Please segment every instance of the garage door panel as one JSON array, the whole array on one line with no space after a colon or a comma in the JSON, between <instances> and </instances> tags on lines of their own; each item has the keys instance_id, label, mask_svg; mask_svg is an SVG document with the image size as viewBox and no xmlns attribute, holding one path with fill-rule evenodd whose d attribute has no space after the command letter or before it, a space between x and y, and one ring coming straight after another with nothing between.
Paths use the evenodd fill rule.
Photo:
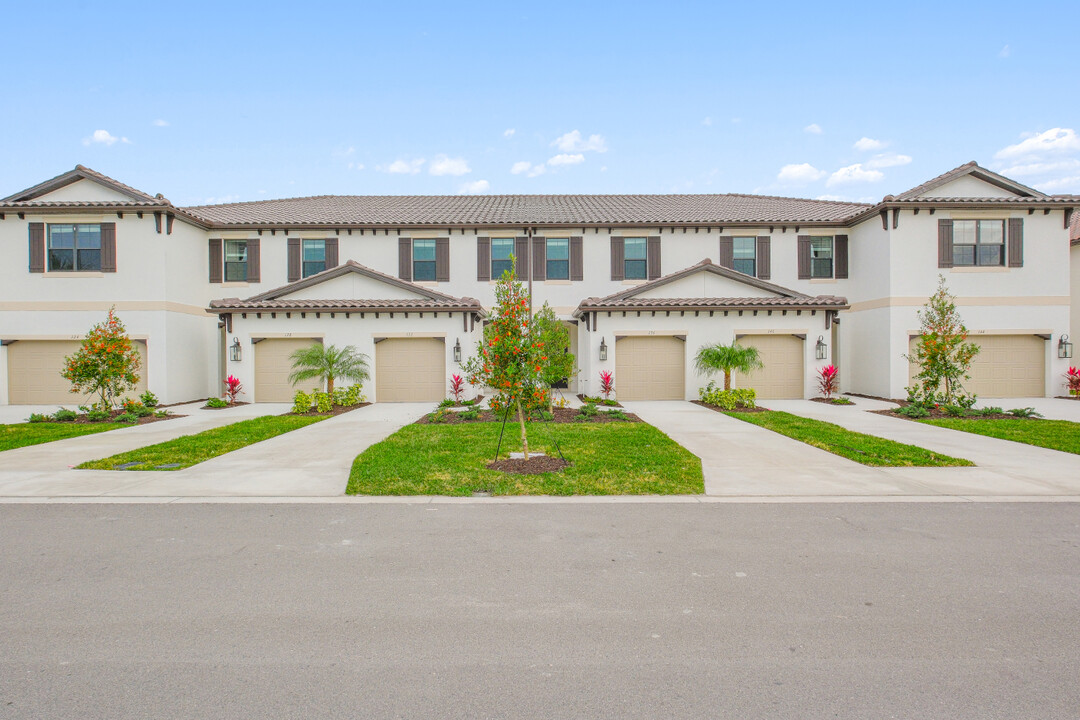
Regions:
<instances>
[{"instance_id":1,"label":"garage door panel","mask_svg":"<svg viewBox=\"0 0 1080 720\"><path fill-rule=\"evenodd\" d=\"M754 335L741 337L738 342L742 345L756 347L764 367L746 375L736 377L735 386L755 389L758 399L800 399L804 397L805 390L804 355L804 339L786 333L785 335Z\"/></svg>"},{"instance_id":2,"label":"garage door panel","mask_svg":"<svg viewBox=\"0 0 1080 720\"><path fill-rule=\"evenodd\" d=\"M968 338L980 347L980 351L973 360L970 373L972 378L965 382L965 388L980 398L1039 397L1045 395L1045 379L1046 341L1037 335L979 335ZM917 368L913 363L909 363L909 384L913 384ZM909 340L909 354L913 354L919 337L914 337Z\"/></svg>"},{"instance_id":3,"label":"garage door panel","mask_svg":"<svg viewBox=\"0 0 1080 720\"><path fill-rule=\"evenodd\" d=\"M255 401L260 402L292 402L297 390L309 390L318 385L318 380L305 381L297 385L292 384L288 378L292 371L291 355L298 350L304 349L320 341L314 338L273 338L260 341L254 344L255 367Z\"/></svg>"},{"instance_id":4,"label":"garage door panel","mask_svg":"<svg viewBox=\"0 0 1080 720\"><path fill-rule=\"evenodd\" d=\"M81 341L45 340L21 340L8 345L8 375L9 403L15 405L30 404L75 406L93 402L93 396L70 393L70 383L60 375L65 366L64 357L75 354L81 347ZM146 344L135 340L134 345L140 356L139 382L133 392L128 393L123 397L134 397L146 391L147 383Z\"/></svg>"},{"instance_id":5,"label":"garage door panel","mask_svg":"<svg viewBox=\"0 0 1080 720\"><path fill-rule=\"evenodd\" d=\"M445 398L446 390L445 355L446 351L445 342L442 338L387 338L376 343L376 402L437 402Z\"/></svg>"},{"instance_id":6,"label":"garage door panel","mask_svg":"<svg viewBox=\"0 0 1080 720\"><path fill-rule=\"evenodd\" d=\"M615 374L616 394L620 400L681 400L685 398L685 341L672 336L631 336L617 339L615 347L616 370Z\"/></svg>"}]
</instances>

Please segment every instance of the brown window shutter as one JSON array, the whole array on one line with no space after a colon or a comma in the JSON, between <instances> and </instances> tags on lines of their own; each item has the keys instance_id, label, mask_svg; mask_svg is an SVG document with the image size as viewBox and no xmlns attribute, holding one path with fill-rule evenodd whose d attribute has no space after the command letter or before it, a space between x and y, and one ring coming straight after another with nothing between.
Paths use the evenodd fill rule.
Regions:
<instances>
[{"instance_id":1,"label":"brown window shutter","mask_svg":"<svg viewBox=\"0 0 1080 720\"><path fill-rule=\"evenodd\" d=\"M837 279L845 279L849 277L849 243L847 235L836 235L834 239L834 277Z\"/></svg>"},{"instance_id":2,"label":"brown window shutter","mask_svg":"<svg viewBox=\"0 0 1080 720\"><path fill-rule=\"evenodd\" d=\"M401 237L399 240L399 278L408 281L412 281L412 247L411 238Z\"/></svg>"},{"instance_id":3,"label":"brown window shutter","mask_svg":"<svg viewBox=\"0 0 1080 720\"><path fill-rule=\"evenodd\" d=\"M491 261L490 238L486 237L477 237L477 281L490 281L490 277Z\"/></svg>"},{"instance_id":4,"label":"brown window shutter","mask_svg":"<svg viewBox=\"0 0 1080 720\"><path fill-rule=\"evenodd\" d=\"M649 280L658 279L661 275L661 238L657 236L647 238L647 276Z\"/></svg>"},{"instance_id":5,"label":"brown window shutter","mask_svg":"<svg viewBox=\"0 0 1080 720\"><path fill-rule=\"evenodd\" d=\"M252 283L259 283L261 280L261 255L260 248L261 242L259 238L255 238L246 240L247 258L247 282Z\"/></svg>"},{"instance_id":6,"label":"brown window shutter","mask_svg":"<svg viewBox=\"0 0 1080 720\"><path fill-rule=\"evenodd\" d=\"M571 281L583 281L583 238L579 236L570 238L570 277Z\"/></svg>"},{"instance_id":7,"label":"brown window shutter","mask_svg":"<svg viewBox=\"0 0 1080 720\"><path fill-rule=\"evenodd\" d=\"M621 281L625 279L624 246L624 239L621 237L610 237L611 249L611 279L614 281Z\"/></svg>"},{"instance_id":8,"label":"brown window shutter","mask_svg":"<svg viewBox=\"0 0 1080 720\"><path fill-rule=\"evenodd\" d=\"M723 267L731 269L734 267L733 246L733 236L720 236L719 241L719 248L717 264Z\"/></svg>"},{"instance_id":9,"label":"brown window shutter","mask_svg":"<svg viewBox=\"0 0 1080 720\"><path fill-rule=\"evenodd\" d=\"M529 237L517 237L515 240L515 253L516 275L518 280L527 281L529 277Z\"/></svg>"},{"instance_id":10,"label":"brown window shutter","mask_svg":"<svg viewBox=\"0 0 1080 720\"><path fill-rule=\"evenodd\" d=\"M939 257L938 268L951 268L953 265L953 221L950 219L940 219L938 223L938 245Z\"/></svg>"},{"instance_id":11,"label":"brown window shutter","mask_svg":"<svg viewBox=\"0 0 1080 720\"><path fill-rule=\"evenodd\" d=\"M810 236L800 235L797 239L797 270L799 279L810 279L811 275L811 245Z\"/></svg>"},{"instance_id":12,"label":"brown window shutter","mask_svg":"<svg viewBox=\"0 0 1080 720\"><path fill-rule=\"evenodd\" d=\"M339 262L339 239L335 237L325 239L325 262L326 270L338 266Z\"/></svg>"},{"instance_id":13,"label":"brown window shutter","mask_svg":"<svg viewBox=\"0 0 1080 720\"><path fill-rule=\"evenodd\" d=\"M448 282L450 278L449 255L449 237L437 238L435 242L436 272L436 282Z\"/></svg>"},{"instance_id":14,"label":"brown window shutter","mask_svg":"<svg viewBox=\"0 0 1080 720\"><path fill-rule=\"evenodd\" d=\"M209 241L209 283L221 283L223 279L223 260L222 239L218 238L211 238Z\"/></svg>"},{"instance_id":15,"label":"brown window shutter","mask_svg":"<svg viewBox=\"0 0 1080 720\"><path fill-rule=\"evenodd\" d=\"M542 237L533 237L532 252L532 272L533 280L542 281L546 279L546 238Z\"/></svg>"},{"instance_id":16,"label":"brown window shutter","mask_svg":"<svg viewBox=\"0 0 1080 720\"><path fill-rule=\"evenodd\" d=\"M771 236L758 236L756 242L756 260L755 265L757 272L757 278L767 280L771 278Z\"/></svg>"},{"instance_id":17,"label":"brown window shutter","mask_svg":"<svg viewBox=\"0 0 1080 720\"><path fill-rule=\"evenodd\" d=\"M1023 232L1024 222L1023 218L1010 218L1008 222L1007 250L1009 267L1023 267Z\"/></svg>"},{"instance_id":18,"label":"brown window shutter","mask_svg":"<svg viewBox=\"0 0 1080 720\"><path fill-rule=\"evenodd\" d=\"M293 238L291 237L287 239L287 282L295 282L301 279L302 273L302 242L300 238Z\"/></svg>"},{"instance_id":19,"label":"brown window shutter","mask_svg":"<svg viewBox=\"0 0 1080 720\"><path fill-rule=\"evenodd\" d=\"M28 224L29 260L29 272L34 273L44 273L46 256L45 245L45 232L44 223L38 222L33 222Z\"/></svg>"},{"instance_id":20,"label":"brown window shutter","mask_svg":"<svg viewBox=\"0 0 1080 720\"><path fill-rule=\"evenodd\" d=\"M101 223L101 229L100 240L101 244L100 257L101 272L110 272L115 273L117 269L116 246L116 223Z\"/></svg>"}]
</instances>

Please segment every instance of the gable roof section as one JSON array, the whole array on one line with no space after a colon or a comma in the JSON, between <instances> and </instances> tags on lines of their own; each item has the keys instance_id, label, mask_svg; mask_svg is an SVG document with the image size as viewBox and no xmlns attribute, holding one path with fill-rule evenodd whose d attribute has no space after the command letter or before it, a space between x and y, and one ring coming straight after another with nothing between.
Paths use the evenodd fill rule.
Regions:
<instances>
[{"instance_id":1,"label":"gable roof section","mask_svg":"<svg viewBox=\"0 0 1080 720\"><path fill-rule=\"evenodd\" d=\"M1004 201L1022 199L1030 199L1045 200L1051 198L1045 194L978 165L976 161L971 161L896 196L886 196L885 201L895 200L899 201L920 199L926 197L926 193L961 177L970 175L982 181L1016 194L1019 198L994 198L998 201ZM941 201L947 198L933 198Z\"/></svg>"},{"instance_id":2,"label":"gable roof section","mask_svg":"<svg viewBox=\"0 0 1080 720\"><path fill-rule=\"evenodd\" d=\"M72 170L2 199L0 203L7 205L35 205L40 206L77 205L102 205L117 204L103 201L92 201L83 203L67 201L37 201L37 198L82 180L88 180L97 183L128 197L136 204L158 205L167 206L172 204L161 195L155 197L134 188L80 164Z\"/></svg>"}]
</instances>

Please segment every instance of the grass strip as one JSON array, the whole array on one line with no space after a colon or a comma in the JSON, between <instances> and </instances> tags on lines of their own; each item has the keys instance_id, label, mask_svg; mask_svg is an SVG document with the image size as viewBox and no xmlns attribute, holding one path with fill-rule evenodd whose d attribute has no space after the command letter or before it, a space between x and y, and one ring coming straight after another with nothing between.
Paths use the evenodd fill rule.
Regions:
<instances>
[{"instance_id":1,"label":"grass strip","mask_svg":"<svg viewBox=\"0 0 1080 720\"><path fill-rule=\"evenodd\" d=\"M917 422L1021 443L1074 454L1080 454L1080 423L1062 420L1030 419L1026 418L990 419L968 418L944 418L940 419L922 419Z\"/></svg>"},{"instance_id":2,"label":"grass strip","mask_svg":"<svg viewBox=\"0 0 1080 720\"><path fill-rule=\"evenodd\" d=\"M133 426L126 423L77 423L41 422L0 425L0 452L17 448L118 429Z\"/></svg>"}]
</instances>

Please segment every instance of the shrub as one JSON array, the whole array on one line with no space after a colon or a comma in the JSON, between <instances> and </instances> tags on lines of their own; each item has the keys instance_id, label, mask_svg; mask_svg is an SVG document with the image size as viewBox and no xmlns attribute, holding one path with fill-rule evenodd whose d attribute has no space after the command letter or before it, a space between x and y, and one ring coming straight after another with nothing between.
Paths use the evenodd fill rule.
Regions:
<instances>
[{"instance_id":1,"label":"shrub","mask_svg":"<svg viewBox=\"0 0 1080 720\"><path fill-rule=\"evenodd\" d=\"M703 403L716 406L724 410L730 411L739 408L752 409L756 408L756 392L753 388L719 390L714 382L710 382L706 387L699 389L699 398Z\"/></svg>"},{"instance_id":2,"label":"shrub","mask_svg":"<svg viewBox=\"0 0 1080 720\"><path fill-rule=\"evenodd\" d=\"M228 407L228 402L223 399L215 397L212 397L207 400L206 406L210 408L224 408Z\"/></svg>"},{"instance_id":3,"label":"shrub","mask_svg":"<svg viewBox=\"0 0 1080 720\"><path fill-rule=\"evenodd\" d=\"M579 419L590 419L594 417L598 414L598 410L595 404L591 403L585 403L579 410L577 417Z\"/></svg>"},{"instance_id":4,"label":"shrub","mask_svg":"<svg viewBox=\"0 0 1080 720\"><path fill-rule=\"evenodd\" d=\"M158 418L162 418L167 417L171 412L167 409L162 409L153 412L154 417Z\"/></svg>"},{"instance_id":5,"label":"shrub","mask_svg":"<svg viewBox=\"0 0 1080 720\"><path fill-rule=\"evenodd\" d=\"M294 396L294 402L292 412L296 414L303 414L310 411L313 403L313 399L311 395L303 391L298 390Z\"/></svg>"},{"instance_id":6,"label":"shrub","mask_svg":"<svg viewBox=\"0 0 1080 720\"><path fill-rule=\"evenodd\" d=\"M52 416L53 420L60 422L68 422L73 421L79 416L75 411L64 408L59 408Z\"/></svg>"},{"instance_id":7,"label":"shrub","mask_svg":"<svg viewBox=\"0 0 1080 720\"><path fill-rule=\"evenodd\" d=\"M470 399L472 400L464 400L459 402L463 406L470 407L476 404L477 401L474 399Z\"/></svg>"},{"instance_id":8,"label":"shrub","mask_svg":"<svg viewBox=\"0 0 1080 720\"><path fill-rule=\"evenodd\" d=\"M137 415L128 412L124 412L116 416L115 421L124 423L133 424L137 423L139 419Z\"/></svg>"},{"instance_id":9,"label":"shrub","mask_svg":"<svg viewBox=\"0 0 1080 720\"><path fill-rule=\"evenodd\" d=\"M621 409L616 409L612 410L603 411L605 415L615 420L627 421L628 417L626 413Z\"/></svg>"},{"instance_id":10,"label":"shrub","mask_svg":"<svg viewBox=\"0 0 1080 720\"><path fill-rule=\"evenodd\" d=\"M326 414L331 412L333 407L332 395L330 393L318 391L313 394L317 412L321 414Z\"/></svg>"},{"instance_id":11,"label":"shrub","mask_svg":"<svg viewBox=\"0 0 1080 720\"><path fill-rule=\"evenodd\" d=\"M354 406L366 401L366 397L362 391L362 385L358 384L352 384L345 390L344 395L343 402L338 403L347 406Z\"/></svg>"},{"instance_id":12,"label":"shrub","mask_svg":"<svg viewBox=\"0 0 1080 720\"><path fill-rule=\"evenodd\" d=\"M836 397L830 399L830 403L836 405L854 405L854 402L848 398L844 397Z\"/></svg>"},{"instance_id":13,"label":"shrub","mask_svg":"<svg viewBox=\"0 0 1080 720\"><path fill-rule=\"evenodd\" d=\"M919 404L911 404L900 408L895 411L896 413L912 419L929 417L930 413L926 408Z\"/></svg>"},{"instance_id":14,"label":"shrub","mask_svg":"<svg viewBox=\"0 0 1080 720\"><path fill-rule=\"evenodd\" d=\"M477 420L480 415L480 411L477 409L470 409L459 413L459 417L464 420Z\"/></svg>"},{"instance_id":15,"label":"shrub","mask_svg":"<svg viewBox=\"0 0 1080 720\"><path fill-rule=\"evenodd\" d=\"M976 415L993 415L1004 414L1005 412L1003 408L999 406L992 406L976 410L970 411Z\"/></svg>"},{"instance_id":16,"label":"shrub","mask_svg":"<svg viewBox=\"0 0 1080 720\"><path fill-rule=\"evenodd\" d=\"M152 411L140 402L128 399L122 403L122 407L125 413L134 415L137 417L145 417L151 415Z\"/></svg>"},{"instance_id":17,"label":"shrub","mask_svg":"<svg viewBox=\"0 0 1080 720\"><path fill-rule=\"evenodd\" d=\"M1032 407L1027 407L1025 408L1015 408L1007 411L1008 414L1019 418L1040 418L1044 416Z\"/></svg>"},{"instance_id":18,"label":"shrub","mask_svg":"<svg viewBox=\"0 0 1080 720\"><path fill-rule=\"evenodd\" d=\"M46 415L38 413L31 413L28 419L28 423L38 423L50 421L50 417Z\"/></svg>"},{"instance_id":19,"label":"shrub","mask_svg":"<svg viewBox=\"0 0 1080 720\"><path fill-rule=\"evenodd\" d=\"M431 423L441 424L447 422L449 419L450 412L447 408L440 405L436 409L436 410L428 415L429 419Z\"/></svg>"},{"instance_id":20,"label":"shrub","mask_svg":"<svg viewBox=\"0 0 1080 720\"><path fill-rule=\"evenodd\" d=\"M614 377L612 372L608 371L600 371L600 377L601 391L606 399L608 398L613 391L614 393Z\"/></svg>"},{"instance_id":21,"label":"shrub","mask_svg":"<svg viewBox=\"0 0 1080 720\"><path fill-rule=\"evenodd\" d=\"M967 410L959 405L946 404L946 405L941 406L941 410L947 415L951 417L962 417L967 415Z\"/></svg>"},{"instance_id":22,"label":"shrub","mask_svg":"<svg viewBox=\"0 0 1080 720\"><path fill-rule=\"evenodd\" d=\"M1075 397L1080 397L1080 368L1076 367L1070 367L1065 375L1067 388L1069 394Z\"/></svg>"},{"instance_id":23,"label":"shrub","mask_svg":"<svg viewBox=\"0 0 1080 720\"><path fill-rule=\"evenodd\" d=\"M453 398L445 398L438 403L438 407L443 408L455 406L456 402Z\"/></svg>"},{"instance_id":24,"label":"shrub","mask_svg":"<svg viewBox=\"0 0 1080 720\"><path fill-rule=\"evenodd\" d=\"M100 422L108 420L112 414L108 411L100 409L95 406L86 413L87 420L91 422Z\"/></svg>"},{"instance_id":25,"label":"shrub","mask_svg":"<svg viewBox=\"0 0 1080 720\"><path fill-rule=\"evenodd\" d=\"M230 374L224 383L226 385L225 396L229 404L237 403L237 397L243 390L242 385L239 379Z\"/></svg>"},{"instance_id":26,"label":"shrub","mask_svg":"<svg viewBox=\"0 0 1080 720\"><path fill-rule=\"evenodd\" d=\"M151 391L146 391L139 396L140 401L145 407L154 408L159 404L158 398Z\"/></svg>"},{"instance_id":27,"label":"shrub","mask_svg":"<svg viewBox=\"0 0 1080 720\"><path fill-rule=\"evenodd\" d=\"M827 399L832 399L833 394L837 392L838 388L838 370L834 365L830 364L820 369L818 373L818 382L821 393Z\"/></svg>"},{"instance_id":28,"label":"shrub","mask_svg":"<svg viewBox=\"0 0 1080 720\"><path fill-rule=\"evenodd\" d=\"M456 402L460 402L464 391L464 378L457 374L453 374L451 380L450 387L450 391L454 401Z\"/></svg>"}]
</instances>

